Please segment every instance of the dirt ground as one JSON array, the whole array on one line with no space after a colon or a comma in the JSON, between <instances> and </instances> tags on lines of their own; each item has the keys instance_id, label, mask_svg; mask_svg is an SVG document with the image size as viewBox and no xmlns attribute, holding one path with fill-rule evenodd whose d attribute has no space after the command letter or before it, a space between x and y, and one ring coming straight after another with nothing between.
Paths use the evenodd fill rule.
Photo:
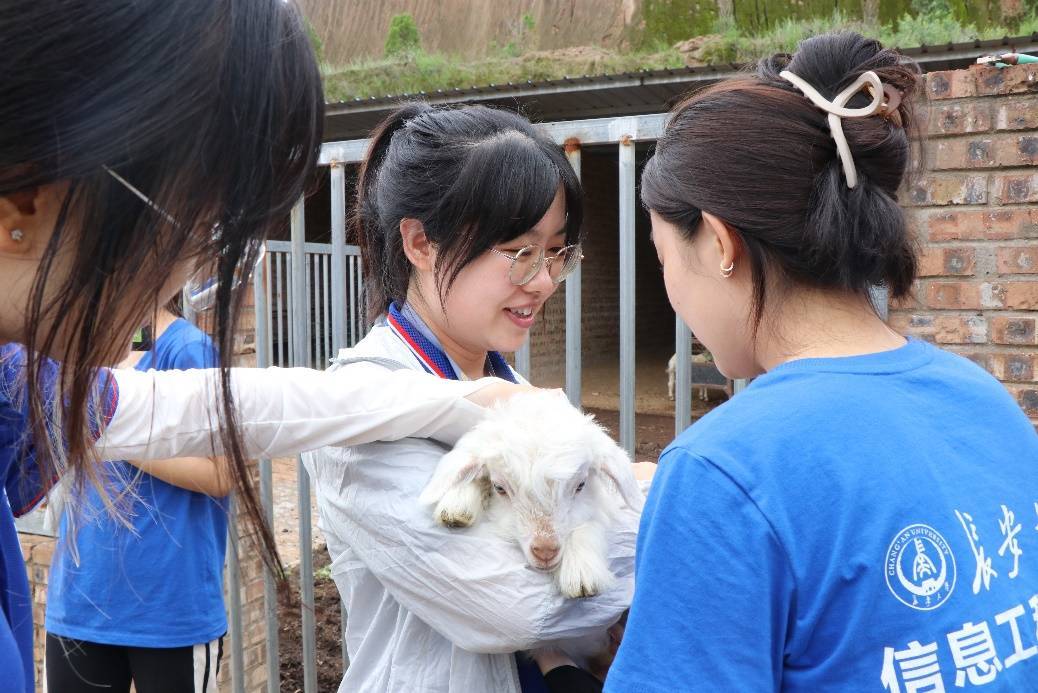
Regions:
<instances>
[{"instance_id":1,"label":"dirt ground","mask_svg":"<svg viewBox=\"0 0 1038 693\"><path fill-rule=\"evenodd\" d=\"M669 399L666 369L670 354L658 353L639 353L636 363L635 382L635 406L636 460L655 462L663 448L675 438L675 402ZM616 359L607 359L596 363L587 361L582 368L582 402L586 411L595 415L597 420L605 426L617 440L619 435L619 370ZM693 422L726 400L728 396L719 389L707 389L707 401L699 399L698 392L693 389L692 416ZM561 378L536 383L544 387L562 387L564 383Z\"/></svg>"},{"instance_id":2,"label":"dirt ground","mask_svg":"<svg viewBox=\"0 0 1038 693\"><path fill-rule=\"evenodd\" d=\"M342 679L341 623L340 600L335 584L326 573L329 559L326 547L322 544L313 550L315 573L315 612L317 667L317 690L321 693L335 693ZM302 693L304 684L303 678L300 604L296 602L279 605L279 649L281 669L280 690L284 693ZM291 584L298 585L298 566L291 571Z\"/></svg>"}]
</instances>

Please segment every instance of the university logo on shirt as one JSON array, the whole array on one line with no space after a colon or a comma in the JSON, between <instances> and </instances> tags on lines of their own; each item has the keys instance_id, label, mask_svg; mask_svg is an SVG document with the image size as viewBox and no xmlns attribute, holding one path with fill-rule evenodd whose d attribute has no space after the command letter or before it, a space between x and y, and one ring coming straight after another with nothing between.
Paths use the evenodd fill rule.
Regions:
<instances>
[{"instance_id":1,"label":"university logo on shirt","mask_svg":"<svg viewBox=\"0 0 1038 693\"><path fill-rule=\"evenodd\" d=\"M954 557L947 542L942 535L933 528L924 524L912 524L896 534L888 550L885 563L886 583L892 594L905 605L918 610L927 611L935 609L945 602L954 589L956 581L956 566Z\"/></svg>"}]
</instances>

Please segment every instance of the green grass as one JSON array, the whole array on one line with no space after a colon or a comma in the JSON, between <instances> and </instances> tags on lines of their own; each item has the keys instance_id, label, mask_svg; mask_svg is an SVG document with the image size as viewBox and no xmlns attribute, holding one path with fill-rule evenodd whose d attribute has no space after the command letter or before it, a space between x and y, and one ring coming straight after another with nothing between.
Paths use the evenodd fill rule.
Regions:
<instances>
[{"instance_id":1,"label":"green grass","mask_svg":"<svg viewBox=\"0 0 1038 693\"><path fill-rule=\"evenodd\" d=\"M324 66L323 70L326 99L331 102L363 97L403 94L433 93L438 89L466 88L513 82L540 81L565 77L679 67L684 64L681 55L675 50L650 53L614 53L595 49L589 56L565 59L534 52L516 56L498 55L475 61L465 61L443 54L419 52L404 57L359 61L343 67Z\"/></svg>"},{"instance_id":2,"label":"green grass","mask_svg":"<svg viewBox=\"0 0 1038 693\"><path fill-rule=\"evenodd\" d=\"M492 55L478 60L464 60L453 56L416 50L388 58L357 61L345 66L323 66L326 99L331 102L376 96L429 93L497 84L551 80L571 76L606 74L680 67L684 65L683 56L673 47L658 41L642 43L648 47L638 51L618 52L595 48L572 51L572 56L537 52L517 52L514 44L494 50ZM792 52L800 41L812 35L842 29L854 30L877 38L885 45L906 48L1038 33L1038 11L1034 11L1012 29L997 25L979 29L974 24L962 24L950 14L904 16L894 25L866 27L860 20L838 13L822 18L781 21L765 33L751 34L735 27L711 35L702 51L702 58L709 63L751 62L776 52Z\"/></svg>"}]
</instances>

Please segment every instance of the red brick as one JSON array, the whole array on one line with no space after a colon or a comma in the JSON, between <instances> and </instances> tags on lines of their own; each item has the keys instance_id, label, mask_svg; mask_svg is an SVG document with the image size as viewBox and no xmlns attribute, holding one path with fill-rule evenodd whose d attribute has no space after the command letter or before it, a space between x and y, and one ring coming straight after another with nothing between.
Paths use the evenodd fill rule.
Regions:
<instances>
[{"instance_id":1,"label":"red brick","mask_svg":"<svg viewBox=\"0 0 1038 693\"><path fill-rule=\"evenodd\" d=\"M1005 289L1005 293L1004 306L1009 309L1018 310L1038 310L1038 282L1026 281L1017 281L1015 282L1007 282L1003 285Z\"/></svg>"},{"instance_id":2,"label":"red brick","mask_svg":"<svg viewBox=\"0 0 1038 693\"><path fill-rule=\"evenodd\" d=\"M942 274L942 257L940 248L923 246L919 254L918 259L917 275L920 277L927 277L940 276Z\"/></svg>"},{"instance_id":3,"label":"red brick","mask_svg":"<svg viewBox=\"0 0 1038 693\"><path fill-rule=\"evenodd\" d=\"M990 131L992 124L990 112L990 103L985 100L965 103L936 103L931 106L927 115L927 123L929 135L964 134ZM1019 118L1015 110L1006 114L1006 122L1017 122Z\"/></svg>"},{"instance_id":4,"label":"red brick","mask_svg":"<svg viewBox=\"0 0 1038 693\"><path fill-rule=\"evenodd\" d=\"M981 305L985 308L1005 308L1008 304L1007 298L1008 290L1007 285L1002 283L995 283L983 282L978 285Z\"/></svg>"},{"instance_id":5,"label":"red brick","mask_svg":"<svg viewBox=\"0 0 1038 693\"><path fill-rule=\"evenodd\" d=\"M981 351L961 354L976 363L1001 381L1008 383L1029 383L1038 382L1038 355L1028 352L1002 352Z\"/></svg>"},{"instance_id":6,"label":"red brick","mask_svg":"<svg viewBox=\"0 0 1038 693\"><path fill-rule=\"evenodd\" d=\"M930 206L972 204L987 204L987 177L982 175L932 174L919 180L909 188L907 203L919 206Z\"/></svg>"},{"instance_id":7,"label":"red brick","mask_svg":"<svg viewBox=\"0 0 1038 693\"><path fill-rule=\"evenodd\" d=\"M994 355L986 352L975 352L971 353L964 353L963 356L969 359L996 377L998 377L996 363L995 365Z\"/></svg>"},{"instance_id":8,"label":"red brick","mask_svg":"<svg viewBox=\"0 0 1038 693\"><path fill-rule=\"evenodd\" d=\"M1008 134L995 137L971 138L951 138L938 140L931 145L932 169L937 170L962 170L1001 167L1013 167L1033 165L1038 162L1038 133L1022 134Z\"/></svg>"},{"instance_id":9,"label":"red brick","mask_svg":"<svg viewBox=\"0 0 1038 693\"><path fill-rule=\"evenodd\" d=\"M991 341L996 344L1015 345L1029 345L1038 344L1038 338L1036 338L1036 320L1032 317L1020 317L996 316L991 319Z\"/></svg>"},{"instance_id":10,"label":"red brick","mask_svg":"<svg viewBox=\"0 0 1038 693\"><path fill-rule=\"evenodd\" d=\"M1018 209L999 209L995 210L944 210L932 212L925 216L923 222L928 231L927 235L931 241L968 240L1000 240L1020 238L1038 237L1038 210Z\"/></svg>"},{"instance_id":11,"label":"red brick","mask_svg":"<svg viewBox=\"0 0 1038 693\"><path fill-rule=\"evenodd\" d=\"M994 141L990 138L979 138L975 139L961 138L941 139L932 145L931 151L932 169L937 170L987 168L996 166Z\"/></svg>"},{"instance_id":12,"label":"red brick","mask_svg":"<svg viewBox=\"0 0 1038 693\"><path fill-rule=\"evenodd\" d=\"M1038 390L1032 386L1007 385L1007 389L1012 393L1023 410L1030 417L1038 417Z\"/></svg>"},{"instance_id":13,"label":"red brick","mask_svg":"<svg viewBox=\"0 0 1038 693\"><path fill-rule=\"evenodd\" d=\"M1038 355L1025 353L1009 353L994 355L994 361L996 365L996 376L1001 380L1008 382L1028 383L1035 382L1038 374Z\"/></svg>"},{"instance_id":14,"label":"red brick","mask_svg":"<svg viewBox=\"0 0 1038 693\"><path fill-rule=\"evenodd\" d=\"M908 311L920 309L924 307L924 302L922 298L923 290L917 282L906 295L899 298L891 297L889 301L889 311Z\"/></svg>"},{"instance_id":15,"label":"red brick","mask_svg":"<svg viewBox=\"0 0 1038 693\"><path fill-rule=\"evenodd\" d=\"M937 309L982 309L980 285L974 283L966 282L931 282L927 288L926 299L927 307Z\"/></svg>"},{"instance_id":16,"label":"red brick","mask_svg":"<svg viewBox=\"0 0 1038 693\"><path fill-rule=\"evenodd\" d=\"M1038 97L1027 97L1007 100L995 104L995 127L999 130L1009 130L1038 129Z\"/></svg>"},{"instance_id":17,"label":"red brick","mask_svg":"<svg viewBox=\"0 0 1038 693\"><path fill-rule=\"evenodd\" d=\"M893 312L888 319L888 325L899 334L932 340L935 330L935 319L933 315L901 312Z\"/></svg>"},{"instance_id":18,"label":"red brick","mask_svg":"<svg viewBox=\"0 0 1038 693\"><path fill-rule=\"evenodd\" d=\"M926 247L920 256L919 276L951 276L972 275L975 267L975 249L967 247Z\"/></svg>"},{"instance_id":19,"label":"red brick","mask_svg":"<svg viewBox=\"0 0 1038 693\"><path fill-rule=\"evenodd\" d=\"M33 550L32 561L38 565L45 567L50 567L52 560L56 541L51 540L40 541Z\"/></svg>"},{"instance_id":20,"label":"red brick","mask_svg":"<svg viewBox=\"0 0 1038 693\"><path fill-rule=\"evenodd\" d=\"M927 73L926 78L926 86L929 97L934 100L975 96L977 92L977 86L973 72L962 70L942 71Z\"/></svg>"},{"instance_id":21,"label":"red brick","mask_svg":"<svg viewBox=\"0 0 1038 693\"><path fill-rule=\"evenodd\" d=\"M993 191L992 200L993 204L1022 204L1038 202L1038 173L1032 174L1002 174L994 176L992 186Z\"/></svg>"},{"instance_id":22,"label":"red brick","mask_svg":"<svg viewBox=\"0 0 1038 693\"><path fill-rule=\"evenodd\" d=\"M988 339L987 321L983 316L975 315L964 316L960 315L943 315L935 318L933 337L935 342L942 344L985 344Z\"/></svg>"},{"instance_id":23,"label":"red brick","mask_svg":"<svg viewBox=\"0 0 1038 693\"><path fill-rule=\"evenodd\" d=\"M1029 246L1025 247L1001 247L996 250L996 261L997 271L1002 274L1038 274L1038 246Z\"/></svg>"},{"instance_id":24,"label":"red brick","mask_svg":"<svg viewBox=\"0 0 1038 693\"><path fill-rule=\"evenodd\" d=\"M998 165L1003 167L1022 166L1029 166L1038 163L1038 132L1024 135L1018 135L1002 136L995 139L995 149L994 156Z\"/></svg>"},{"instance_id":25,"label":"red brick","mask_svg":"<svg viewBox=\"0 0 1038 693\"><path fill-rule=\"evenodd\" d=\"M1008 67L1003 69L984 66L974 66L969 71L973 77L972 84L975 94L986 95L1002 95L1038 92L1038 64L1028 64ZM950 91L955 90L954 85ZM964 96L973 94L960 94Z\"/></svg>"}]
</instances>

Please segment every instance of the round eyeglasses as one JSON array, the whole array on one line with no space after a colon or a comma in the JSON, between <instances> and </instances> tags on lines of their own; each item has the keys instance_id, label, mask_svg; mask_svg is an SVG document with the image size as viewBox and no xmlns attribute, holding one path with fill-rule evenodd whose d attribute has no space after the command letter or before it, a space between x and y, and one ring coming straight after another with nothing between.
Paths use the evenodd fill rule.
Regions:
<instances>
[{"instance_id":1,"label":"round eyeglasses","mask_svg":"<svg viewBox=\"0 0 1038 693\"><path fill-rule=\"evenodd\" d=\"M576 269L583 257L579 243L562 248L554 253L548 254L542 246L536 245L530 245L520 249L513 255L496 249L490 248L491 252L512 260L508 276L513 285L524 285L528 283L536 276L543 266L546 266L549 274L555 284L559 284Z\"/></svg>"}]
</instances>

